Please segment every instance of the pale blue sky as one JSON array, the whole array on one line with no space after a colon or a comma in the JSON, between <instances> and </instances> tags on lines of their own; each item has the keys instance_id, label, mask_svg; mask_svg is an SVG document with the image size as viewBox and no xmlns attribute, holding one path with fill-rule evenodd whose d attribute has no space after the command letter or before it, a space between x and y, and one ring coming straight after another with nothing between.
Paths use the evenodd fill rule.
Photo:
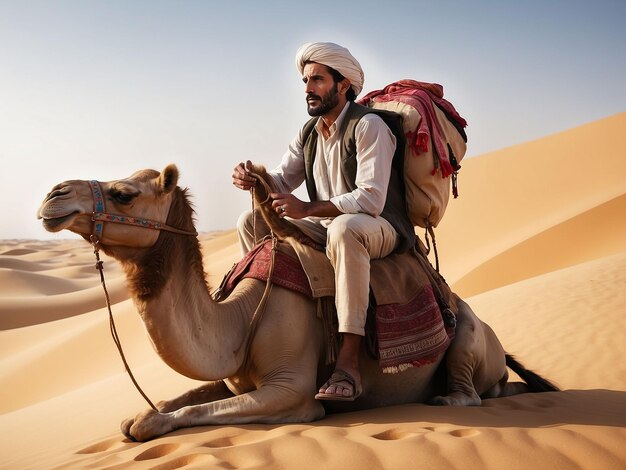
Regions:
<instances>
[{"instance_id":1,"label":"pale blue sky","mask_svg":"<svg viewBox=\"0 0 626 470\"><path fill-rule=\"evenodd\" d=\"M622 0L574 1L345 1L341 2L247 1L56 1L0 0L0 159L5 170L0 192L0 238L60 238L45 233L35 218L37 206L51 186L65 179L118 179L144 167L160 169L172 161L179 165L182 185L191 187L197 211L198 228L203 231L234 228L238 213L250 206L248 194L234 190L229 179L235 163L248 158L271 167L277 164L291 139L307 118L302 84L294 64L294 53L306 41L334 41L349 48L365 69L365 93L402 78L442 83L446 96L468 121L470 157L535 139L626 110L626 2Z\"/></svg>"}]
</instances>

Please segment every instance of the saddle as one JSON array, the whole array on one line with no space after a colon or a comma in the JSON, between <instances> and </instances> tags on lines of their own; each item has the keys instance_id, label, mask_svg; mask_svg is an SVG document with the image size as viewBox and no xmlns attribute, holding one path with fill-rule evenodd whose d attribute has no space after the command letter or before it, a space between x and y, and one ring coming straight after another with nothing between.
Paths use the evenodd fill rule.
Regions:
<instances>
[{"instance_id":1,"label":"saddle","mask_svg":"<svg viewBox=\"0 0 626 470\"><path fill-rule=\"evenodd\" d=\"M386 373L400 372L410 367L417 367L434 362L446 350L454 336L456 304L455 299L445 281L430 264L425 255L425 249L419 239L413 251L371 261L370 292L370 305L366 327L366 343L369 354L378 360L382 371ZM271 271L271 282L318 300L318 313L324 321L329 347L327 362L333 362L337 345L337 323L333 300L335 293L334 270L325 254L311 247L287 240L275 244L274 253L272 239L266 239L260 243L229 271L213 295L216 301L225 300L241 279L250 278L267 281Z\"/></svg>"}]
</instances>

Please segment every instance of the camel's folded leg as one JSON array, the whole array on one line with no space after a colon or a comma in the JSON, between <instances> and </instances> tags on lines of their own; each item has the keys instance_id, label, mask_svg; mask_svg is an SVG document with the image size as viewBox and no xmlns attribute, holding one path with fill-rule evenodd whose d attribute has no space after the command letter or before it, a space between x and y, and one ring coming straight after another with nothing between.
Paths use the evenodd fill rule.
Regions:
<instances>
[{"instance_id":1,"label":"camel's folded leg","mask_svg":"<svg viewBox=\"0 0 626 470\"><path fill-rule=\"evenodd\" d=\"M477 406L482 404L481 396L489 396L487 392L495 386L506 383L507 373L504 358L504 351L493 331L485 324L479 320L468 305L459 299L458 304L459 310L457 320L456 334L452 344L447 352L446 363L448 382L448 395L434 397L429 403L436 405Z\"/></svg>"},{"instance_id":2,"label":"camel's folded leg","mask_svg":"<svg viewBox=\"0 0 626 470\"><path fill-rule=\"evenodd\" d=\"M224 399L234 396L222 380L207 383L195 389L193 389L175 398L168 400L160 401L156 406L161 413L171 412L186 406L201 404Z\"/></svg>"},{"instance_id":3,"label":"camel's folded leg","mask_svg":"<svg viewBox=\"0 0 626 470\"><path fill-rule=\"evenodd\" d=\"M275 385L267 385L251 392L225 399L203 404L187 406L175 411L167 413L159 413L149 410L143 412L136 416L132 422L127 421L126 426L122 428L122 432L131 439L141 441L149 440L180 428L195 426L229 424L307 422L322 418L324 414L324 408L318 401L314 400L312 390L305 394L285 388L284 384L279 383Z\"/></svg>"},{"instance_id":4,"label":"camel's folded leg","mask_svg":"<svg viewBox=\"0 0 626 470\"><path fill-rule=\"evenodd\" d=\"M162 413L167 413L175 411L186 406L190 406L202 404L225 399L234 396L222 380L219 381L209 382L204 385L189 391L173 399L161 401L156 404L157 409ZM130 434L130 430L134 423L136 418L129 418L121 422L121 432L131 439L135 438ZM152 412L152 410L148 410L140 415Z\"/></svg>"}]
</instances>

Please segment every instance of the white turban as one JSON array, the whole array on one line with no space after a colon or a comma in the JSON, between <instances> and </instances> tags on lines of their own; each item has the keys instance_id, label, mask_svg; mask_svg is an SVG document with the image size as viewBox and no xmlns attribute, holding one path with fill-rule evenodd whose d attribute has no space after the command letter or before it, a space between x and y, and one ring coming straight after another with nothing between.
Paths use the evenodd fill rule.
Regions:
<instances>
[{"instance_id":1,"label":"white turban","mask_svg":"<svg viewBox=\"0 0 626 470\"><path fill-rule=\"evenodd\" d=\"M328 66L337 71L350 81L352 88L357 96L363 88L364 78L364 73L358 61L352 55L348 49L333 43L316 42L318 43L306 43L299 48L296 55L296 65L300 73L303 74L303 70L306 62L313 62Z\"/></svg>"}]
</instances>

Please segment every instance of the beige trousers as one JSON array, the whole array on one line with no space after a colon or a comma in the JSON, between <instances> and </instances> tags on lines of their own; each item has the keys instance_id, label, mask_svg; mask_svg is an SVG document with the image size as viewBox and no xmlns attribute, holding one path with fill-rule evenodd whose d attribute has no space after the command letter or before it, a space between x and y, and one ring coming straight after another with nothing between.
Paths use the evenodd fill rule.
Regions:
<instances>
[{"instance_id":1,"label":"beige trousers","mask_svg":"<svg viewBox=\"0 0 626 470\"><path fill-rule=\"evenodd\" d=\"M386 219L365 214L344 214L334 218L327 228L313 219L289 219L305 233L317 242L326 245L326 253L335 271L336 303L340 333L352 333L363 337L369 301L370 260L382 258L390 254L394 249L398 241L398 235L394 228ZM269 232L259 214L253 222L252 211L242 213L238 221L238 232L242 254L247 253L255 244L253 227L255 224L257 241Z\"/></svg>"}]
</instances>

